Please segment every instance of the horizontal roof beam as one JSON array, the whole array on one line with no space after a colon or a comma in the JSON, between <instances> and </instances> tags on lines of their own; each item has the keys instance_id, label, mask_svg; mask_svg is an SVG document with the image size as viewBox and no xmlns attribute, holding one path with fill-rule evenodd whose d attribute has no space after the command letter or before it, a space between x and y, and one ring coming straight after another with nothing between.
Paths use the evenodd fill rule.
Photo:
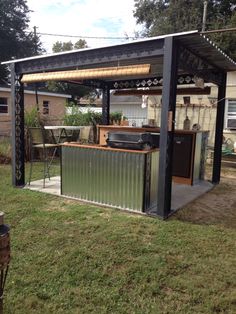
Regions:
<instances>
[{"instance_id":1,"label":"horizontal roof beam","mask_svg":"<svg viewBox=\"0 0 236 314\"><path fill-rule=\"evenodd\" d=\"M138 96L147 95L162 95L162 88L160 89L156 89L142 90L138 89L122 90L117 90L114 92L114 96L121 96L134 95ZM210 95L211 91L211 87L206 87L202 89L197 87L188 87L186 88L177 88L177 95Z\"/></svg>"},{"instance_id":2,"label":"horizontal roof beam","mask_svg":"<svg viewBox=\"0 0 236 314\"><path fill-rule=\"evenodd\" d=\"M51 71L81 68L88 66L90 67L95 66L100 66L105 63L110 65L107 66L114 66L119 65L119 62L126 61L132 61L135 65L135 60L139 59L137 60L153 57L159 57L163 55L164 51L164 40L152 40L154 41L142 42L138 42L131 45L122 45L115 47L113 46L104 48L89 50L81 50L77 52L66 53L60 55L42 56L41 58L31 59L23 61L16 63L16 70L18 74L32 73L46 71Z\"/></svg>"}]
</instances>

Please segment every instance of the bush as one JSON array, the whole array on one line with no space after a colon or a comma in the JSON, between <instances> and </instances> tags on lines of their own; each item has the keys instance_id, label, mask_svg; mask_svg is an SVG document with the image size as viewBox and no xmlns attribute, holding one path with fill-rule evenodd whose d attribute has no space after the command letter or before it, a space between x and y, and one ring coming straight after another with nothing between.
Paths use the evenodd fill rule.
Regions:
<instances>
[{"instance_id":1,"label":"bush","mask_svg":"<svg viewBox=\"0 0 236 314\"><path fill-rule=\"evenodd\" d=\"M36 127L40 126L40 124L39 115L36 107L35 107L30 110L25 111L24 120L25 118L25 126L28 127Z\"/></svg>"},{"instance_id":2,"label":"bush","mask_svg":"<svg viewBox=\"0 0 236 314\"><path fill-rule=\"evenodd\" d=\"M4 138L0 140L0 164L2 163L6 164L4 163L9 163L11 160L11 143L9 138Z\"/></svg>"},{"instance_id":3,"label":"bush","mask_svg":"<svg viewBox=\"0 0 236 314\"><path fill-rule=\"evenodd\" d=\"M85 126L101 124L102 122L102 114L100 113L95 112L89 109L87 113L83 113L77 106L73 105L72 107L71 105L71 113L66 115L65 116L63 122L64 120L64 125L81 126Z\"/></svg>"}]
</instances>

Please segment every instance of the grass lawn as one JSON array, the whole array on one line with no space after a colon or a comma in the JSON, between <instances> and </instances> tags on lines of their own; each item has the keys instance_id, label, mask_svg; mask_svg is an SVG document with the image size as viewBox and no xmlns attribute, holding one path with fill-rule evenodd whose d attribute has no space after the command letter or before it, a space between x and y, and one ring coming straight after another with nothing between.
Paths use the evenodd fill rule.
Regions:
<instances>
[{"instance_id":1,"label":"grass lawn","mask_svg":"<svg viewBox=\"0 0 236 314\"><path fill-rule=\"evenodd\" d=\"M142 313L208 313L236 313L236 254L235 207L231 201L232 209L222 207L220 201L233 193L236 205L236 182L232 193L232 183L224 182L207 195L219 200L219 204L211 201L211 207L206 201L196 201L166 221L124 213L118 210L102 208L22 189L16 189L11 186L10 166L0 165L0 186L1 190L0 209L6 213L6 221L11 227L11 236L12 258L6 285L4 303L5 313L23 314L34 313ZM227 220L228 215L220 215L226 210L232 217ZM217 219L205 219L216 213Z\"/></svg>"}]
</instances>

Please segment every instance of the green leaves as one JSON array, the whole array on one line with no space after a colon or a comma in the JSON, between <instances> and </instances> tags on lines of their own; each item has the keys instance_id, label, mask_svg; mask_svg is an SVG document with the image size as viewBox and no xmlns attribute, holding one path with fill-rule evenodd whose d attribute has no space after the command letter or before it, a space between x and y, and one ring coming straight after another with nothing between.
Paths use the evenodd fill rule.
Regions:
<instances>
[{"instance_id":1,"label":"green leaves","mask_svg":"<svg viewBox=\"0 0 236 314\"><path fill-rule=\"evenodd\" d=\"M39 53L43 51L41 45L39 38L34 36L33 33L29 33L27 30L29 25L29 19L28 15L30 11L25 0L0 0L0 62L12 59L13 58L18 58L31 56ZM6 66L0 66L0 84L8 79L8 72Z\"/></svg>"},{"instance_id":2,"label":"green leaves","mask_svg":"<svg viewBox=\"0 0 236 314\"><path fill-rule=\"evenodd\" d=\"M135 0L135 7L134 16L139 24L143 24L144 27L142 35L147 36L153 36L171 33L202 29L203 5L203 1L194 0L192 1L181 0L177 1L149 0ZM206 26L206 30L227 28L236 27L236 22L235 1L225 0L221 1L213 0L208 0ZM232 32L230 33L225 33L209 35L213 41L217 43L220 48L233 57L236 58L236 34Z\"/></svg>"}]
</instances>

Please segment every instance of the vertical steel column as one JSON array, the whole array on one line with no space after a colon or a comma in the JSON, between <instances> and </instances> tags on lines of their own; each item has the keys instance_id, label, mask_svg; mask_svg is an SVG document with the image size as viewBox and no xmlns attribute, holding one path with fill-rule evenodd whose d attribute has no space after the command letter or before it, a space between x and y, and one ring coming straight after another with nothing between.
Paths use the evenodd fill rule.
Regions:
<instances>
[{"instance_id":1,"label":"vertical steel column","mask_svg":"<svg viewBox=\"0 0 236 314\"><path fill-rule=\"evenodd\" d=\"M110 117L110 90L108 86L106 84L103 88L102 93L102 117L103 125L109 125Z\"/></svg>"},{"instance_id":2,"label":"vertical steel column","mask_svg":"<svg viewBox=\"0 0 236 314\"><path fill-rule=\"evenodd\" d=\"M15 66L14 64L11 64L11 97L12 119L12 135L11 133L12 139L12 180L13 186L19 187L25 185L25 176L24 153L24 89L23 85L20 81L20 75L16 73Z\"/></svg>"},{"instance_id":3,"label":"vertical steel column","mask_svg":"<svg viewBox=\"0 0 236 314\"><path fill-rule=\"evenodd\" d=\"M220 182L221 163L222 147L223 134L224 122L225 102L226 88L226 83L227 75L226 73L222 73L222 81L221 85L218 86L218 93L217 112L216 119L215 136L214 151L213 170L212 179L212 183L217 184Z\"/></svg>"},{"instance_id":4,"label":"vertical steel column","mask_svg":"<svg viewBox=\"0 0 236 314\"><path fill-rule=\"evenodd\" d=\"M171 202L172 180L172 162L173 148L174 126L176 102L177 77L178 71L178 48L177 44L172 37L166 37L164 45L164 53L163 76L163 85L162 98L161 117L160 140L160 151L159 168L158 191L157 214L163 218L167 218L171 210Z\"/></svg>"}]
</instances>

